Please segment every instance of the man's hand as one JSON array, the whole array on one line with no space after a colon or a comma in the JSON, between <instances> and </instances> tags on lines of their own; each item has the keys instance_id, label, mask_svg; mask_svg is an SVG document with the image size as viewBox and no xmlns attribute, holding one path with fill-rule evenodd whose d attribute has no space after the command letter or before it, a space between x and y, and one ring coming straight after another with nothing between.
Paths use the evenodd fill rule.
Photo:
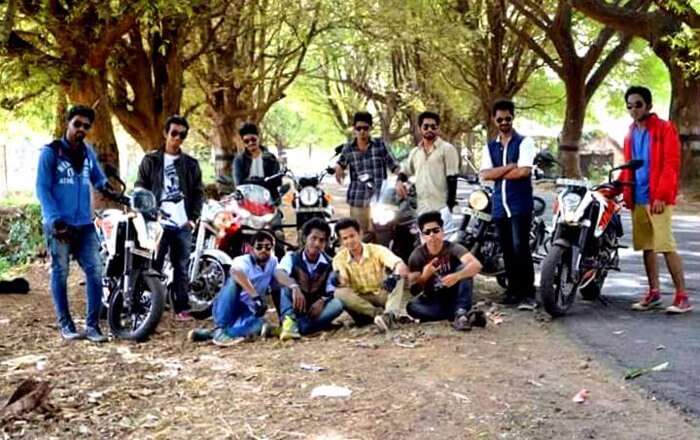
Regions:
<instances>
[{"instance_id":1,"label":"man's hand","mask_svg":"<svg viewBox=\"0 0 700 440\"><path fill-rule=\"evenodd\" d=\"M195 228L196 224L195 222L190 220L190 221L187 222L185 226L191 231L193 231Z\"/></svg>"},{"instance_id":2,"label":"man's hand","mask_svg":"<svg viewBox=\"0 0 700 440\"><path fill-rule=\"evenodd\" d=\"M394 272L403 278L407 278L409 274L409 269L408 267L405 263L401 262L396 265Z\"/></svg>"},{"instance_id":3,"label":"man's hand","mask_svg":"<svg viewBox=\"0 0 700 440\"><path fill-rule=\"evenodd\" d=\"M337 183L342 185L345 175L345 170L338 164L336 164L335 169L335 176Z\"/></svg>"},{"instance_id":4,"label":"man's hand","mask_svg":"<svg viewBox=\"0 0 700 440\"><path fill-rule=\"evenodd\" d=\"M262 297L259 295L251 298L252 307L251 311L253 312L256 317L260 317L264 316L267 310L267 305Z\"/></svg>"},{"instance_id":5,"label":"man's hand","mask_svg":"<svg viewBox=\"0 0 700 440\"><path fill-rule=\"evenodd\" d=\"M438 266L437 268L436 264L438 260L437 258L434 258L424 266L421 276L422 280L425 281L429 280L438 270Z\"/></svg>"},{"instance_id":6,"label":"man's hand","mask_svg":"<svg viewBox=\"0 0 700 440\"><path fill-rule=\"evenodd\" d=\"M443 276L441 279L442 284L446 287L449 288L453 286L460 281L458 274L454 273Z\"/></svg>"},{"instance_id":7,"label":"man's hand","mask_svg":"<svg viewBox=\"0 0 700 440\"><path fill-rule=\"evenodd\" d=\"M320 315L323 310L325 303L325 302L322 297L320 299L313 303L309 309L308 313L310 318L313 320L317 319Z\"/></svg>"},{"instance_id":8,"label":"man's hand","mask_svg":"<svg viewBox=\"0 0 700 440\"><path fill-rule=\"evenodd\" d=\"M652 205L651 209L651 213L654 214L661 214L664 212L665 208L666 205L664 201L660 200L655 200Z\"/></svg>"},{"instance_id":9,"label":"man's hand","mask_svg":"<svg viewBox=\"0 0 700 440\"><path fill-rule=\"evenodd\" d=\"M69 243L72 235L71 227L64 222L64 221L59 219L54 222L53 227L53 234L56 239L62 242Z\"/></svg>"},{"instance_id":10,"label":"man's hand","mask_svg":"<svg viewBox=\"0 0 700 440\"><path fill-rule=\"evenodd\" d=\"M408 192L404 183L398 180L397 180L395 189L396 189L397 196L401 199L407 198Z\"/></svg>"},{"instance_id":11,"label":"man's hand","mask_svg":"<svg viewBox=\"0 0 700 440\"><path fill-rule=\"evenodd\" d=\"M296 288L292 288L292 293L293 307L296 312L302 313L306 311L306 303L305 298L299 287L294 287Z\"/></svg>"}]
</instances>

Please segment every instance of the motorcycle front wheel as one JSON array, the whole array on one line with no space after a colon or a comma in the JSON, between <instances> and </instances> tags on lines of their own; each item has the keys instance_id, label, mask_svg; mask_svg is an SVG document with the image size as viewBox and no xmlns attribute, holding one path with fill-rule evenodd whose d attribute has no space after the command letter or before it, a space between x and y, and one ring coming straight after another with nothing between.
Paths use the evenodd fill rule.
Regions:
<instances>
[{"instance_id":1,"label":"motorcycle front wheel","mask_svg":"<svg viewBox=\"0 0 700 440\"><path fill-rule=\"evenodd\" d=\"M569 253L569 249L558 245L553 245L542 264L540 288L542 304L547 313L553 317L559 317L564 315L570 308L573 304L576 294L577 286L572 283L570 279Z\"/></svg>"},{"instance_id":2,"label":"motorcycle front wheel","mask_svg":"<svg viewBox=\"0 0 700 440\"><path fill-rule=\"evenodd\" d=\"M155 330L163 314L166 294L164 285L158 277L140 275L135 285L134 300L128 307L125 303L123 290L119 288L112 293L107 317L112 334L117 338L141 342L147 339Z\"/></svg>"}]
</instances>

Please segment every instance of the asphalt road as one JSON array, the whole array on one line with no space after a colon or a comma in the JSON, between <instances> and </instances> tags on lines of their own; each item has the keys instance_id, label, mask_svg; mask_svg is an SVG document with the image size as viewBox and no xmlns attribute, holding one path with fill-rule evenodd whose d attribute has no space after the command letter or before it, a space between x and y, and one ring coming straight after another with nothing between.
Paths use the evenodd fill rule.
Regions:
<instances>
[{"instance_id":1,"label":"asphalt road","mask_svg":"<svg viewBox=\"0 0 700 440\"><path fill-rule=\"evenodd\" d=\"M700 215L676 215L674 219L674 231L680 254L684 260L686 285L696 308L694 312L681 316L666 315L663 311L637 312L630 311L630 305L645 291L646 279L640 253L631 249L631 228L629 215L624 215L623 220L626 234L623 238L623 244L630 245L630 249L621 249L621 271L611 273L604 287L603 294L610 303L606 306L598 302L590 304L578 301L569 315L556 321L554 325L561 325L573 339L580 342L599 358L609 363L622 377L626 369L653 366L669 361L669 366L666 371L647 374L633 380L656 397L669 401L696 416L700 416L700 355L700 249ZM661 288L665 305L671 304L674 288L663 259L659 257Z\"/></svg>"}]
</instances>

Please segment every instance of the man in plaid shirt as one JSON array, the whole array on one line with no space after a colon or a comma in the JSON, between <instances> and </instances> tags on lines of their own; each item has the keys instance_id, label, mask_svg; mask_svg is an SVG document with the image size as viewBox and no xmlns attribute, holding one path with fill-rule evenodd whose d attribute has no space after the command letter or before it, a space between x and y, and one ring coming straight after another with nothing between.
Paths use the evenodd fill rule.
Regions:
<instances>
[{"instance_id":1,"label":"man in plaid shirt","mask_svg":"<svg viewBox=\"0 0 700 440\"><path fill-rule=\"evenodd\" d=\"M353 126L355 133L355 139L344 145L337 163L335 176L339 184L343 183L346 168L350 166L350 183L347 194L347 202L350 206L350 216L358 220L363 231L368 232L372 231L372 223L370 217L370 200L375 191L379 191L384 181L387 177L387 168L393 172L398 172L400 168L384 143L380 138L371 138L370 133L372 126L372 115L368 112L359 112L354 115Z\"/></svg>"}]
</instances>

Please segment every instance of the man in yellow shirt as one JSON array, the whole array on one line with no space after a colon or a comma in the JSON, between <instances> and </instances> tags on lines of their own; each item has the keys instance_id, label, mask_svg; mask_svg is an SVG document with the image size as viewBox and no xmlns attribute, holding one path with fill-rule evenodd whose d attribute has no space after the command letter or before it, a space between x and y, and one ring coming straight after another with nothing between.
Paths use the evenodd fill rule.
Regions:
<instances>
[{"instance_id":1,"label":"man in yellow shirt","mask_svg":"<svg viewBox=\"0 0 700 440\"><path fill-rule=\"evenodd\" d=\"M362 242L360 224L353 218L346 218L338 221L335 227L336 234L340 237L343 248L336 255L333 260L333 269L338 272L338 285L334 296L341 301L348 312L359 325L373 320L380 330L387 331L393 326L405 302L405 281L408 275L408 268L401 259L384 246ZM394 275L386 277L387 270L391 270Z\"/></svg>"}]
</instances>

